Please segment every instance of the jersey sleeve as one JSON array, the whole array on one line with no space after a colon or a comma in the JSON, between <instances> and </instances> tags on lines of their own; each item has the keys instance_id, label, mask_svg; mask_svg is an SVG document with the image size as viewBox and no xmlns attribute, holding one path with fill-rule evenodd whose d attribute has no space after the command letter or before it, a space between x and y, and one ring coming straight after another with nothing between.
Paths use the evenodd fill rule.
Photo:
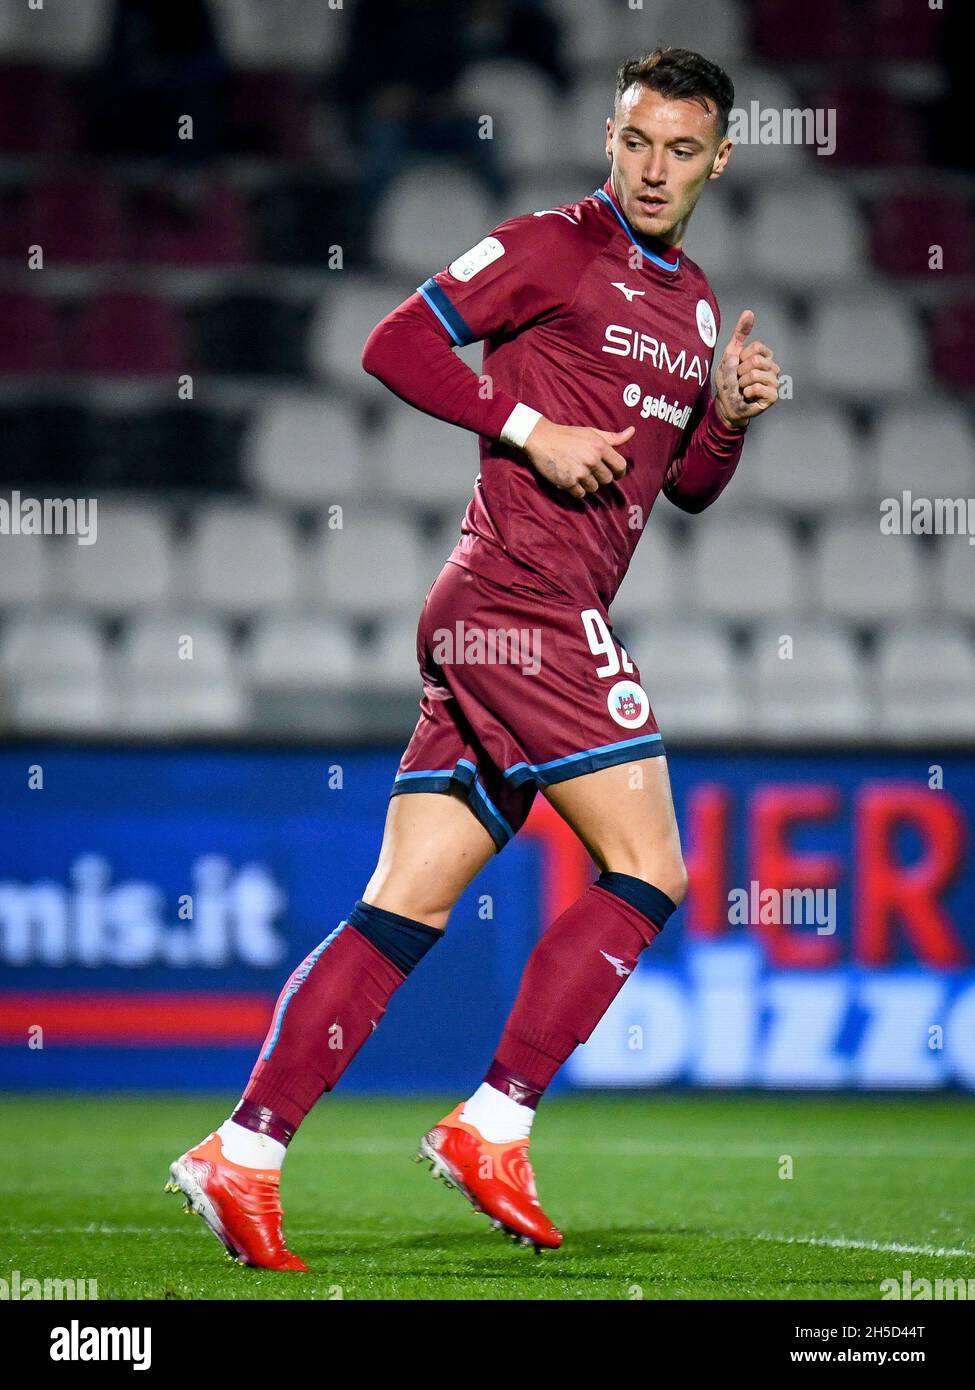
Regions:
<instances>
[{"instance_id":1,"label":"jersey sleeve","mask_svg":"<svg viewBox=\"0 0 975 1390\"><path fill-rule=\"evenodd\" d=\"M569 212L556 210L510 219L419 287L418 292L457 345L462 346L487 338L510 335L557 312L571 299L578 281L575 265L584 249L578 224Z\"/></svg>"}]
</instances>

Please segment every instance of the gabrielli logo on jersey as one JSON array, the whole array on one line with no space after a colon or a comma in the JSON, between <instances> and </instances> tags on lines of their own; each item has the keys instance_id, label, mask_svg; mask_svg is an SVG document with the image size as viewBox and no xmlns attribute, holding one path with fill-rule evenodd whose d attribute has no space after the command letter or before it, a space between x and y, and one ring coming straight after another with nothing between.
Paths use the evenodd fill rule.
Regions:
<instances>
[{"instance_id":1,"label":"gabrielli logo on jersey","mask_svg":"<svg viewBox=\"0 0 975 1390\"><path fill-rule=\"evenodd\" d=\"M692 380L704 385L708 377L708 369L696 353L689 358L685 348L675 355L666 343L646 333L617 324L611 324L606 329L602 351L609 354L633 359L639 362L648 360L655 369L677 376L682 380Z\"/></svg>"}]
</instances>

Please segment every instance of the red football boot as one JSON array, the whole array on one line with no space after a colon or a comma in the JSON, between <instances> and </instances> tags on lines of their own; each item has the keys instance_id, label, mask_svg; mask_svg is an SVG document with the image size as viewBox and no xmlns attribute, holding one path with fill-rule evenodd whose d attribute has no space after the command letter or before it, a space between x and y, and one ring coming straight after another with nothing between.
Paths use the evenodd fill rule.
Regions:
<instances>
[{"instance_id":1,"label":"red football boot","mask_svg":"<svg viewBox=\"0 0 975 1390\"><path fill-rule=\"evenodd\" d=\"M563 1236L542 1211L538 1200L532 1167L528 1157L528 1138L498 1144L487 1141L473 1125L461 1119L463 1102L421 1139L416 1161L429 1160L432 1174L460 1191L477 1211L489 1215L493 1228L501 1230L513 1239L537 1250L561 1246Z\"/></svg>"},{"instance_id":2,"label":"red football boot","mask_svg":"<svg viewBox=\"0 0 975 1390\"><path fill-rule=\"evenodd\" d=\"M243 1264L281 1271L308 1271L308 1266L285 1247L282 1234L282 1211L279 1193L280 1171L250 1168L224 1158L220 1136L213 1132L203 1142L174 1161L170 1167L171 1181L164 1186L167 1192L182 1192L187 1200L184 1210L196 1212L225 1247L231 1257Z\"/></svg>"}]
</instances>

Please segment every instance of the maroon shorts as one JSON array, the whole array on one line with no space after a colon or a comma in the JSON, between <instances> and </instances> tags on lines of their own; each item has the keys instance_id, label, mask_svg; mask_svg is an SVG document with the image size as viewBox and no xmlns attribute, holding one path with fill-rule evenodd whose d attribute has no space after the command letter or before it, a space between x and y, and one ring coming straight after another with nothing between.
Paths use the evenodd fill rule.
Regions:
<instances>
[{"instance_id":1,"label":"maroon shorts","mask_svg":"<svg viewBox=\"0 0 975 1390\"><path fill-rule=\"evenodd\" d=\"M419 621L417 647L423 686L419 720L401 761L391 794L462 789L475 815L485 825L500 850L524 824L538 788L621 763L661 755L665 751L639 672L613 635L606 609L595 600L587 607L504 586L449 560L428 593Z\"/></svg>"}]
</instances>

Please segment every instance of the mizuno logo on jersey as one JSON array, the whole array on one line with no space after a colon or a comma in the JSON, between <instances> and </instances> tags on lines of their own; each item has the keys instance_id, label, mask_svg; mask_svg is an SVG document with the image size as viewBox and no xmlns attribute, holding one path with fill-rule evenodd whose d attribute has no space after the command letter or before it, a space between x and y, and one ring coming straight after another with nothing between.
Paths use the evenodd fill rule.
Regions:
<instances>
[{"instance_id":1,"label":"mizuno logo on jersey","mask_svg":"<svg viewBox=\"0 0 975 1390\"><path fill-rule=\"evenodd\" d=\"M600 954L611 964L613 965L617 976L624 978L631 973L631 969L625 965L621 958L615 957L600 949Z\"/></svg>"},{"instance_id":2,"label":"mizuno logo on jersey","mask_svg":"<svg viewBox=\"0 0 975 1390\"><path fill-rule=\"evenodd\" d=\"M632 302L635 297L645 295L645 291L634 290L629 288L622 282L611 282L612 287L619 289L625 296L628 302Z\"/></svg>"}]
</instances>

